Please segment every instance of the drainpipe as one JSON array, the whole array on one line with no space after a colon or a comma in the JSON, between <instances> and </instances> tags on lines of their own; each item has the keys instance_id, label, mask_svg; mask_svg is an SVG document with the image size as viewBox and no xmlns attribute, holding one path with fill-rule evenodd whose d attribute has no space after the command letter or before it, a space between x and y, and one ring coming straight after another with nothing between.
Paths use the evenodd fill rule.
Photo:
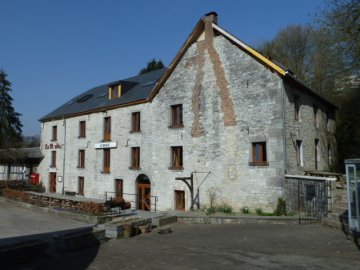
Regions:
<instances>
[{"instance_id":1,"label":"drainpipe","mask_svg":"<svg viewBox=\"0 0 360 270\"><path fill-rule=\"evenodd\" d=\"M63 182L62 189L62 195L64 195L65 191L64 192L65 180L65 163L66 157L65 159L66 153L66 120L64 116L63 120L64 132L64 136L63 153L63 175L62 184Z\"/></svg>"},{"instance_id":2,"label":"drainpipe","mask_svg":"<svg viewBox=\"0 0 360 270\"><path fill-rule=\"evenodd\" d=\"M282 82L282 89L281 93L282 105L282 113L283 135L284 159L284 175L287 174L287 157L286 140L286 132L285 115L285 91L286 91L284 82L283 81L284 80L280 80L280 82Z\"/></svg>"}]
</instances>

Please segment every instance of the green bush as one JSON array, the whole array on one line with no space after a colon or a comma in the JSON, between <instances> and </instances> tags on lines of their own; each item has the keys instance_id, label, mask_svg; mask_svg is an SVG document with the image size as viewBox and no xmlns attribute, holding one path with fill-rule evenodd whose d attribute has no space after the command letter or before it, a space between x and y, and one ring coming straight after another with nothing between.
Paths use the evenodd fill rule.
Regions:
<instances>
[{"instance_id":1,"label":"green bush","mask_svg":"<svg viewBox=\"0 0 360 270\"><path fill-rule=\"evenodd\" d=\"M212 214L216 212L216 208L213 206L211 207L210 207L205 210L206 214Z\"/></svg>"},{"instance_id":2,"label":"green bush","mask_svg":"<svg viewBox=\"0 0 360 270\"><path fill-rule=\"evenodd\" d=\"M241 212L244 214L250 214L250 211L248 207L246 206L241 208Z\"/></svg>"},{"instance_id":3,"label":"green bush","mask_svg":"<svg viewBox=\"0 0 360 270\"><path fill-rule=\"evenodd\" d=\"M230 205L223 203L223 204L217 207L216 210L218 212L229 213L233 213L233 209Z\"/></svg>"},{"instance_id":4,"label":"green bush","mask_svg":"<svg viewBox=\"0 0 360 270\"><path fill-rule=\"evenodd\" d=\"M264 213L262 209L260 208L256 208L255 211L257 215L262 216Z\"/></svg>"},{"instance_id":5,"label":"green bush","mask_svg":"<svg viewBox=\"0 0 360 270\"><path fill-rule=\"evenodd\" d=\"M282 198L278 198L276 209L275 208L274 214L278 216L286 216L287 214L286 204L286 200L285 200Z\"/></svg>"}]
</instances>

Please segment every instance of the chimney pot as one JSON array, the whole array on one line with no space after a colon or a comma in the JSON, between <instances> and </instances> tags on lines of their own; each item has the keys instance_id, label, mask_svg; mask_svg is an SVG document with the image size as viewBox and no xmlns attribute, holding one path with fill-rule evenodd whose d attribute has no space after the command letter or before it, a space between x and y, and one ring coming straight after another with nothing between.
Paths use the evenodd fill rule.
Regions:
<instances>
[{"instance_id":1,"label":"chimney pot","mask_svg":"<svg viewBox=\"0 0 360 270\"><path fill-rule=\"evenodd\" d=\"M213 23L217 24L217 18L218 14L216 12L212 11L213 12L210 12L206 14L205 15L205 19L206 19L212 22Z\"/></svg>"}]
</instances>

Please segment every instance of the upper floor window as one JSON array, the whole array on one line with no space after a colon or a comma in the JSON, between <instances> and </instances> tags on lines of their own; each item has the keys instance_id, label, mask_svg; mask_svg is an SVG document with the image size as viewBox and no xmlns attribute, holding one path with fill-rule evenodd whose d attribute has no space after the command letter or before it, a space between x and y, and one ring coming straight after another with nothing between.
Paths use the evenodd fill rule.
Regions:
<instances>
[{"instance_id":1,"label":"upper floor window","mask_svg":"<svg viewBox=\"0 0 360 270\"><path fill-rule=\"evenodd\" d=\"M178 170L183 169L183 147L181 146L174 146L172 147L171 148L171 169Z\"/></svg>"},{"instance_id":2,"label":"upper floor window","mask_svg":"<svg viewBox=\"0 0 360 270\"><path fill-rule=\"evenodd\" d=\"M57 140L57 126L52 126L52 139L50 140L55 141Z\"/></svg>"},{"instance_id":3,"label":"upper floor window","mask_svg":"<svg viewBox=\"0 0 360 270\"><path fill-rule=\"evenodd\" d=\"M114 84L109 86L109 99L113 99L121 97L121 85L119 82L118 84Z\"/></svg>"},{"instance_id":4,"label":"upper floor window","mask_svg":"<svg viewBox=\"0 0 360 270\"><path fill-rule=\"evenodd\" d=\"M85 138L86 136L86 122L84 121L80 121L79 124L79 138Z\"/></svg>"},{"instance_id":5,"label":"upper floor window","mask_svg":"<svg viewBox=\"0 0 360 270\"><path fill-rule=\"evenodd\" d=\"M132 130L130 131L135 132L140 132L140 112L135 112L133 113L132 114Z\"/></svg>"},{"instance_id":6,"label":"upper floor window","mask_svg":"<svg viewBox=\"0 0 360 270\"><path fill-rule=\"evenodd\" d=\"M177 104L179 105L172 105L171 108L171 127L174 128L178 128L183 127L183 113L182 104Z\"/></svg>"},{"instance_id":7,"label":"upper floor window","mask_svg":"<svg viewBox=\"0 0 360 270\"><path fill-rule=\"evenodd\" d=\"M300 97L298 96L294 96L294 117L296 121L299 121L300 119Z\"/></svg>"},{"instance_id":8,"label":"upper floor window","mask_svg":"<svg viewBox=\"0 0 360 270\"><path fill-rule=\"evenodd\" d=\"M133 169L138 170L140 167L140 147L132 147L131 150L131 169Z\"/></svg>"},{"instance_id":9,"label":"upper floor window","mask_svg":"<svg viewBox=\"0 0 360 270\"><path fill-rule=\"evenodd\" d=\"M85 168L85 150L79 150L78 155L78 167L81 168Z\"/></svg>"},{"instance_id":10,"label":"upper floor window","mask_svg":"<svg viewBox=\"0 0 360 270\"><path fill-rule=\"evenodd\" d=\"M51 167L55 168L56 166L56 151L51 151L51 163L50 167Z\"/></svg>"},{"instance_id":11,"label":"upper floor window","mask_svg":"<svg viewBox=\"0 0 360 270\"><path fill-rule=\"evenodd\" d=\"M268 165L267 159L266 146L266 142L256 142L252 143L252 160L251 165L256 165L261 166Z\"/></svg>"},{"instance_id":12,"label":"upper floor window","mask_svg":"<svg viewBox=\"0 0 360 270\"><path fill-rule=\"evenodd\" d=\"M299 166L303 166L303 145L301 140L296 140L296 151L297 165Z\"/></svg>"},{"instance_id":13,"label":"upper floor window","mask_svg":"<svg viewBox=\"0 0 360 270\"><path fill-rule=\"evenodd\" d=\"M106 174L110 173L110 149L104 149L103 152L103 173L107 173Z\"/></svg>"},{"instance_id":14,"label":"upper floor window","mask_svg":"<svg viewBox=\"0 0 360 270\"><path fill-rule=\"evenodd\" d=\"M103 140L106 141L111 141L111 117L105 117L104 120L104 133Z\"/></svg>"}]
</instances>

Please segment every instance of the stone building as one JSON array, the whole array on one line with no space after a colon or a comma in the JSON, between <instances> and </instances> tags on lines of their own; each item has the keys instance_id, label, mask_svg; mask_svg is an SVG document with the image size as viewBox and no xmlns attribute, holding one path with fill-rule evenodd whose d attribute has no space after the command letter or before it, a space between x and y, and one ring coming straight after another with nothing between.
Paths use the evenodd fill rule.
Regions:
<instances>
[{"instance_id":1,"label":"stone building","mask_svg":"<svg viewBox=\"0 0 360 270\"><path fill-rule=\"evenodd\" d=\"M41 150L44 157L39 167L40 177L49 192L76 191L78 195L95 198L104 198L106 192L115 192L134 202L137 208L148 210L156 205L157 209L190 209L192 196L186 183L175 179L193 176L194 197L201 207L210 204L210 197L214 198L216 203L227 203L237 210L245 205L252 208L273 209L278 198L284 195L284 174L303 174L304 170L326 170L331 162L334 137L335 106L314 92L297 79L291 71L265 57L217 25L217 13L209 13L199 21L168 68L105 84L94 88L76 97L41 119Z\"/></svg>"}]
</instances>

